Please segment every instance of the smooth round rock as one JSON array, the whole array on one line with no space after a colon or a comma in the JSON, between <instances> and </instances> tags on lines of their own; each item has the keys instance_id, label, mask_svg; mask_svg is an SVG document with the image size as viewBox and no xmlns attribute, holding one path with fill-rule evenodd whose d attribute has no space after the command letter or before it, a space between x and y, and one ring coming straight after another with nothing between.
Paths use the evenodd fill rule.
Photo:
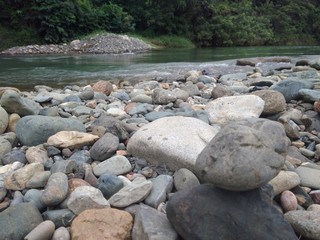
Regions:
<instances>
[{"instance_id":1,"label":"smooth round rock","mask_svg":"<svg viewBox=\"0 0 320 240\"><path fill-rule=\"evenodd\" d=\"M9 121L9 117L7 112L0 106L0 134L4 133L6 130L8 126Z\"/></svg>"},{"instance_id":2,"label":"smooth round rock","mask_svg":"<svg viewBox=\"0 0 320 240\"><path fill-rule=\"evenodd\" d=\"M55 230L55 226L53 222L49 220L47 220L41 223L33 229L30 233L25 236L24 240L51 240L52 237Z\"/></svg>"},{"instance_id":3,"label":"smooth round rock","mask_svg":"<svg viewBox=\"0 0 320 240\"><path fill-rule=\"evenodd\" d=\"M104 197L107 199L108 199L122 188L124 187L123 181L115 175L105 173L101 175L98 180L98 189L102 192Z\"/></svg>"},{"instance_id":4,"label":"smooth round rock","mask_svg":"<svg viewBox=\"0 0 320 240\"><path fill-rule=\"evenodd\" d=\"M196 176L196 175L189 170L185 168L182 168L180 169L174 173L173 180L174 178L174 184L175 188L179 191L185 189L191 190L192 188L197 186L201 184Z\"/></svg>"},{"instance_id":5,"label":"smooth round rock","mask_svg":"<svg viewBox=\"0 0 320 240\"><path fill-rule=\"evenodd\" d=\"M45 206L54 206L60 203L66 198L68 191L68 179L66 175L66 174L59 172L55 173L54 173L49 177L48 182L42 195L41 200Z\"/></svg>"},{"instance_id":6,"label":"smooth round rock","mask_svg":"<svg viewBox=\"0 0 320 240\"><path fill-rule=\"evenodd\" d=\"M70 234L67 228L63 227L60 227L56 229L53 235L51 240L69 240L71 239Z\"/></svg>"},{"instance_id":7,"label":"smooth round rock","mask_svg":"<svg viewBox=\"0 0 320 240\"><path fill-rule=\"evenodd\" d=\"M93 172L96 176L100 176L105 173L110 174L118 175L128 173L130 170L131 172L132 167L129 161L126 157L120 155L116 155L100 163L94 167L93 168Z\"/></svg>"},{"instance_id":8,"label":"smooth round rock","mask_svg":"<svg viewBox=\"0 0 320 240\"><path fill-rule=\"evenodd\" d=\"M290 191L287 190L283 192L282 191L280 199L281 205L284 211L284 212L293 211L291 210L296 210L298 205L297 199L295 195Z\"/></svg>"}]
</instances>

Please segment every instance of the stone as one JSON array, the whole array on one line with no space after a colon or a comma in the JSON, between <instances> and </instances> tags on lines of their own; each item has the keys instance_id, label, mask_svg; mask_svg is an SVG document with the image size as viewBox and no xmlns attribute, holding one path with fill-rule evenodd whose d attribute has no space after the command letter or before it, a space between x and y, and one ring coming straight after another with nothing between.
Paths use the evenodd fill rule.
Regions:
<instances>
[{"instance_id":1,"label":"stone","mask_svg":"<svg viewBox=\"0 0 320 240\"><path fill-rule=\"evenodd\" d=\"M142 204L140 204L138 212L136 215L132 232L132 239L135 240L147 239L168 240L174 240L178 239L178 235L164 213L160 212L155 209Z\"/></svg>"},{"instance_id":2,"label":"stone","mask_svg":"<svg viewBox=\"0 0 320 240\"><path fill-rule=\"evenodd\" d=\"M43 204L41 200L42 192L41 190L35 189L30 189L25 193L24 198L23 197L24 202L28 202L32 203L38 208L40 212L44 211L46 208Z\"/></svg>"},{"instance_id":3,"label":"stone","mask_svg":"<svg viewBox=\"0 0 320 240\"><path fill-rule=\"evenodd\" d=\"M284 80L279 82L273 85L270 89L277 91L278 91L281 93L282 93L286 100L286 102L288 102L292 100L296 100L300 98L299 91L301 89L305 89L312 88L306 82L297 80L295 79L286 79Z\"/></svg>"},{"instance_id":4,"label":"stone","mask_svg":"<svg viewBox=\"0 0 320 240\"><path fill-rule=\"evenodd\" d=\"M42 164L38 163L31 163L17 170L12 172L5 177L5 188L9 190L22 190L26 188L26 184L36 172L40 172L44 171L44 167Z\"/></svg>"},{"instance_id":5,"label":"stone","mask_svg":"<svg viewBox=\"0 0 320 240\"><path fill-rule=\"evenodd\" d=\"M108 96L110 95L113 90L113 87L111 82L101 80L101 81L96 82L92 87L93 91L95 92L99 92L103 93Z\"/></svg>"},{"instance_id":6,"label":"stone","mask_svg":"<svg viewBox=\"0 0 320 240\"><path fill-rule=\"evenodd\" d=\"M195 166L195 172L201 183L211 183L219 187L233 191L244 191L258 188L264 185L279 173L285 162L285 156L288 148L288 144L284 130L280 123L266 119L251 118L246 120L233 122L224 126L203 150L198 157Z\"/></svg>"},{"instance_id":7,"label":"stone","mask_svg":"<svg viewBox=\"0 0 320 240\"><path fill-rule=\"evenodd\" d=\"M39 211L32 203L22 203L12 206L11 206L2 212L0 212L0 224L1 228L0 235L0 239L22 239L33 229L39 224L43 221L43 220Z\"/></svg>"},{"instance_id":8,"label":"stone","mask_svg":"<svg viewBox=\"0 0 320 240\"><path fill-rule=\"evenodd\" d=\"M47 221L44 221L37 226L29 233L25 236L24 240L51 240L52 237L55 230L55 226L53 222L49 220L45 220Z\"/></svg>"},{"instance_id":9,"label":"stone","mask_svg":"<svg viewBox=\"0 0 320 240\"><path fill-rule=\"evenodd\" d=\"M60 227L56 229L53 235L51 240L69 240L71 239L70 234L67 228L63 227Z\"/></svg>"},{"instance_id":10,"label":"stone","mask_svg":"<svg viewBox=\"0 0 320 240\"><path fill-rule=\"evenodd\" d=\"M137 203L142 201L148 196L152 189L152 182L150 181L144 181L136 183L134 182L122 188L109 199L108 200L111 206L114 207L121 208L126 207L132 204Z\"/></svg>"},{"instance_id":11,"label":"stone","mask_svg":"<svg viewBox=\"0 0 320 240\"><path fill-rule=\"evenodd\" d=\"M53 206L57 205L63 201L66 197L68 192L68 179L66 175L66 174L59 172L55 173L54 173L49 177L48 182L42 195L41 200L45 206Z\"/></svg>"},{"instance_id":12,"label":"stone","mask_svg":"<svg viewBox=\"0 0 320 240\"><path fill-rule=\"evenodd\" d=\"M0 162L1 164L4 155L8 153L12 150L12 144L6 139L2 137L0 137Z\"/></svg>"},{"instance_id":13,"label":"stone","mask_svg":"<svg viewBox=\"0 0 320 240\"><path fill-rule=\"evenodd\" d=\"M99 140L94 143L90 150L90 155L93 160L98 161L103 161L109 158L114 155L118 147L119 143L119 138L114 135L110 133L105 133Z\"/></svg>"},{"instance_id":14,"label":"stone","mask_svg":"<svg viewBox=\"0 0 320 240\"><path fill-rule=\"evenodd\" d=\"M72 240L102 239L116 239L131 240L131 231L133 223L133 218L128 212L121 210L110 208L105 208L103 209L90 209L83 211L80 215L76 217L72 223L71 229Z\"/></svg>"},{"instance_id":15,"label":"stone","mask_svg":"<svg viewBox=\"0 0 320 240\"><path fill-rule=\"evenodd\" d=\"M294 193L297 199L299 205L306 209L311 205L314 204L314 203L311 197L308 193L308 192L305 188L300 186L293 187L290 191Z\"/></svg>"},{"instance_id":16,"label":"stone","mask_svg":"<svg viewBox=\"0 0 320 240\"><path fill-rule=\"evenodd\" d=\"M320 170L314 169L307 167L299 166L301 167L296 168L296 171L299 176L301 180L301 186L308 187L315 189L320 189L320 180L319 182L320 176Z\"/></svg>"},{"instance_id":17,"label":"stone","mask_svg":"<svg viewBox=\"0 0 320 240\"><path fill-rule=\"evenodd\" d=\"M3 94L0 100L0 105L5 109L7 113L11 114L12 113L16 113L21 116L32 115L37 115L40 111L41 107L39 103L37 103L34 101L27 98L21 97L20 94L15 91L11 90L6 90Z\"/></svg>"},{"instance_id":18,"label":"stone","mask_svg":"<svg viewBox=\"0 0 320 240\"><path fill-rule=\"evenodd\" d=\"M69 227L76 216L71 210L67 209L59 209L57 210L48 210L42 213L43 219L46 220L50 220L55 223L56 228L63 227Z\"/></svg>"},{"instance_id":19,"label":"stone","mask_svg":"<svg viewBox=\"0 0 320 240\"><path fill-rule=\"evenodd\" d=\"M298 234L311 239L320 239L320 223L319 212L315 211L314 211L295 210L297 211L290 211L284 214L285 219L290 223L293 228L297 233Z\"/></svg>"},{"instance_id":20,"label":"stone","mask_svg":"<svg viewBox=\"0 0 320 240\"><path fill-rule=\"evenodd\" d=\"M157 88L153 90L152 99L154 104L161 104L165 105L169 103L175 102L177 100L177 96L172 92L168 90Z\"/></svg>"},{"instance_id":21,"label":"stone","mask_svg":"<svg viewBox=\"0 0 320 240\"><path fill-rule=\"evenodd\" d=\"M33 175L26 184L26 188L44 188L46 185L51 174L50 171L41 171L33 174Z\"/></svg>"},{"instance_id":22,"label":"stone","mask_svg":"<svg viewBox=\"0 0 320 240\"><path fill-rule=\"evenodd\" d=\"M52 174L55 173L60 172L65 174L68 175L68 174L77 172L78 168L77 163L73 160L59 160L61 161L56 161L51 167L50 171Z\"/></svg>"},{"instance_id":23,"label":"stone","mask_svg":"<svg viewBox=\"0 0 320 240\"><path fill-rule=\"evenodd\" d=\"M309 194L314 202L315 204L319 204L320 202L320 190L313 190L309 192Z\"/></svg>"},{"instance_id":24,"label":"stone","mask_svg":"<svg viewBox=\"0 0 320 240\"><path fill-rule=\"evenodd\" d=\"M280 201L282 208L284 211L285 212L296 210L298 206L297 198L296 197L291 191L285 190L285 191L281 193L280 200Z\"/></svg>"},{"instance_id":25,"label":"stone","mask_svg":"<svg viewBox=\"0 0 320 240\"><path fill-rule=\"evenodd\" d=\"M222 75L219 79L219 83L221 83L227 86L236 85L241 85L243 80L246 80L247 78L247 74L242 72L238 72L240 73L231 73Z\"/></svg>"},{"instance_id":26,"label":"stone","mask_svg":"<svg viewBox=\"0 0 320 240\"><path fill-rule=\"evenodd\" d=\"M231 94L231 93L230 89L223 85L215 85L217 86L213 88L211 94L212 98L215 99L226 96L230 96Z\"/></svg>"},{"instance_id":27,"label":"stone","mask_svg":"<svg viewBox=\"0 0 320 240\"><path fill-rule=\"evenodd\" d=\"M3 155L2 163L5 165L7 164L11 164L17 161L22 163L25 164L27 163L27 161L25 153L20 149L11 149L13 150Z\"/></svg>"},{"instance_id":28,"label":"stone","mask_svg":"<svg viewBox=\"0 0 320 240\"><path fill-rule=\"evenodd\" d=\"M67 148L72 149L81 148L84 146L92 145L99 137L95 135L88 133L81 132L75 131L61 131L49 137L47 141L47 144L60 148Z\"/></svg>"},{"instance_id":29,"label":"stone","mask_svg":"<svg viewBox=\"0 0 320 240\"><path fill-rule=\"evenodd\" d=\"M8 127L8 131L16 132L16 125L17 123L21 118L18 114L14 113L10 114L9 117L8 122L9 120Z\"/></svg>"},{"instance_id":30,"label":"stone","mask_svg":"<svg viewBox=\"0 0 320 240\"><path fill-rule=\"evenodd\" d=\"M16 126L16 133L18 138L23 145L30 146L35 146L47 142L48 138L58 132L63 131L73 131L86 132L84 125L78 120L74 118L68 118L52 117L42 116L28 116L21 118L18 122Z\"/></svg>"},{"instance_id":31,"label":"stone","mask_svg":"<svg viewBox=\"0 0 320 240\"><path fill-rule=\"evenodd\" d=\"M35 146L28 148L25 155L29 163L40 163L44 164L48 159L49 158L47 153L46 149L45 149L41 146Z\"/></svg>"},{"instance_id":32,"label":"stone","mask_svg":"<svg viewBox=\"0 0 320 240\"><path fill-rule=\"evenodd\" d=\"M200 92L198 87L196 86L198 85L192 84L188 85L186 85L182 87L181 86L181 90L186 92L190 95L188 96L197 96L201 95L201 92ZM175 96L178 100L178 96L176 95Z\"/></svg>"},{"instance_id":33,"label":"stone","mask_svg":"<svg viewBox=\"0 0 320 240\"><path fill-rule=\"evenodd\" d=\"M280 171L278 175L269 181L269 184L273 187L274 195L277 195L287 190L289 190L299 185L300 183L300 179L299 175L295 172L291 171Z\"/></svg>"},{"instance_id":34,"label":"stone","mask_svg":"<svg viewBox=\"0 0 320 240\"><path fill-rule=\"evenodd\" d=\"M70 210L77 215L78 215L82 212L87 209L99 208L106 208L110 207L110 205L106 199L104 197L101 191L98 189L94 187L90 186L80 186L75 189L70 195L67 205Z\"/></svg>"},{"instance_id":35,"label":"stone","mask_svg":"<svg viewBox=\"0 0 320 240\"><path fill-rule=\"evenodd\" d=\"M167 197L168 194L172 191L173 187L173 177L169 175L160 175L150 181L152 181L152 189L150 193L145 200L144 199L145 203L146 204L156 209L157 209L160 204L161 203L166 201Z\"/></svg>"},{"instance_id":36,"label":"stone","mask_svg":"<svg viewBox=\"0 0 320 240\"><path fill-rule=\"evenodd\" d=\"M89 100L93 99L94 95L94 89L93 91L92 87L85 87L83 91L79 93L79 95L80 99L85 100Z\"/></svg>"},{"instance_id":37,"label":"stone","mask_svg":"<svg viewBox=\"0 0 320 240\"><path fill-rule=\"evenodd\" d=\"M130 170L131 172L132 167L129 161L125 156L120 155L116 155L98 164L94 167L93 168L93 172L96 176L100 176L105 173L110 174L118 175L128 173Z\"/></svg>"},{"instance_id":38,"label":"stone","mask_svg":"<svg viewBox=\"0 0 320 240\"><path fill-rule=\"evenodd\" d=\"M13 195L13 199L10 204L12 206L18 204L23 203L23 196L21 192L19 191L15 191Z\"/></svg>"},{"instance_id":39,"label":"stone","mask_svg":"<svg viewBox=\"0 0 320 240\"><path fill-rule=\"evenodd\" d=\"M252 93L252 94L260 97L265 103L262 115L270 115L282 112L283 111L286 109L286 101L284 97L280 92L273 90L259 90L261 91L256 91Z\"/></svg>"},{"instance_id":40,"label":"stone","mask_svg":"<svg viewBox=\"0 0 320 240\"><path fill-rule=\"evenodd\" d=\"M45 91L43 92L38 93L38 95L33 98L34 101L40 103L50 102L53 98L52 96L47 95Z\"/></svg>"},{"instance_id":41,"label":"stone","mask_svg":"<svg viewBox=\"0 0 320 240\"><path fill-rule=\"evenodd\" d=\"M260 97L253 95L242 95L238 96L231 96L221 97L210 102L206 104L205 109L208 114L210 124L225 124L232 121L241 120L251 118L257 118L260 116L264 109L265 102Z\"/></svg>"},{"instance_id":42,"label":"stone","mask_svg":"<svg viewBox=\"0 0 320 240\"><path fill-rule=\"evenodd\" d=\"M191 190L192 188L197 186L201 184L200 183L198 179L194 173L189 170L185 168L182 168L180 169L174 173L174 185L177 191L179 191L185 189Z\"/></svg>"},{"instance_id":43,"label":"stone","mask_svg":"<svg viewBox=\"0 0 320 240\"><path fill-rule=\"evenodd\" d=\"M154 121L161 118L166 117L175 116L175 114L171 112L152 112L145 114L145 119L150 122Z\"/></svg>"},{"instance_id":44,"label":"stone","mask_svg":"<svg viewBox=\"0 0 320 240\"><path fill-rule=\"evenodd\" d=\"M314 103L314 102L319 100L320 98L320 94L319 90L305 89L300 89L298 93L301 98L302 98L304 102L309 102Z\"/></svg>"},{"instance_id":45,"label":"stone","mask_svg":"<svg viewBox=\"0 0 320 240\"><path fill-rule=\"evenodd\" d=\"M167 216L174 228L183 239L212 239L212 235L218 240L232 239L243 240L251 239L276 240L296 240L298 239L290 225L284 218L282 214L271 204L271 200L267 194L260 189L256 189L248 191L238 192L230 191L218 188L210 184L204 184L196 187L189 191L180 191L174 194L170 199L166 208L167 212Z\"/></svg>"},{"instance_id":46,"label":"stone","mask_svg":"<svg viewBox=\"0 0 320 240\"><path fill-rule=\"evenodd\" d=\"M193 171L195 162L198 155L208 143L218 132L220 128L217 126L211 126L198 119L188 117L176 116L162 118L145 125L133 134L127 145L128 154L140 158L144 159L153 164L167 167L172 170L177 170L181 168L186 168Z\"/></svg>"},{"instance_id":47,"label":"stone","mask_svg":"<svg viewBox=\"0 0 320 240\"><path fill-rule=\"evenodd\" d=\"M4 133L6 130L8 126L9 122L9 117L7 112L0 106L0 134Z\"/></svg>"},{"instance_id":48,"label":"stone","mask_svg":"<svg viewBox=\"0 0 320 240\"><path fill-rule=\"evenodd\" d=\"M124 187L124 184L122 180L115 175L105 173L101 175L98 180L98 188L102 193L105 198L108 199L113 195L119 191L120 189Z\"/></svg>"},{"instance_id":49,"label":"stone","mask_svg":"<svg viewBox=\"0 0 320 240\"><path fill-rule=\"evenodd\" d=\"M73 160L78 164L82 163L86 163L90 164L92 163L92 159L90 155L90 152L87 150L78 150L80 151L75 151L69 158L68 160Z\"/></svg>"}]
</instances>

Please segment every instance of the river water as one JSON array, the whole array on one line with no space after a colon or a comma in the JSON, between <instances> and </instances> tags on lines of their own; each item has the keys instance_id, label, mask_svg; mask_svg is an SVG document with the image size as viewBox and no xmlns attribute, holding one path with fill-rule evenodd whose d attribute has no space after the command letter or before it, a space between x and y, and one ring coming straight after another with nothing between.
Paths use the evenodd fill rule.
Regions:
<instances>
[{"instance_id":1,"label":"river water","mask_svg":"<svg viewBox=\"0 0 320 240\"><path fill-rule=\"evenodd\" d=\"M31 90L36 85L45 85L53 87L61 87L74 84L81 85L89 84L98 80L108 80L140 74L155 73L170 73L179 69L184 69L189 70L202 68L203 66L225 64L229 64L231 59L273 56L289 56L320 55L320 46L311 46L306 47L247 47L225 48L185 49L172 49L156 50L151 52L139 54L111 55L65 55L59 56L55 55L41 56L0 56L0 87L8 86L12 87L16 87L22 90Z\"/></svg>"}]
</instances>

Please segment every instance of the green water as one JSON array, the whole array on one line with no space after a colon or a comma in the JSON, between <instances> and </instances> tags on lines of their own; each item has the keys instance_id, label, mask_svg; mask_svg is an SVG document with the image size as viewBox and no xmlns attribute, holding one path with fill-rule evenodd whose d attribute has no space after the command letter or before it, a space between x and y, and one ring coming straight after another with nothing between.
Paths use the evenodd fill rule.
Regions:
<instances>
[{"instance_id":1,"label":"green water","mask_svg":"<svg viewBox=\"0 0 320 240\"><path fill-rule=\"evenodd\" d=\"M211 63L212 64L225 60L254 57L279 56L320 55L320 46L309 46L307 47L253 47L219 48L193 49L170 49L158 50L141 54L111 55L68 55L58 56L54 55L42 56L0 56L0 86L7 86L16 87L22 90L30 90L36 85L47 85L53 87L61 87L76 84L80 85L89 84L97 80L107 80L121 76L125 76L139 74L143 74L149 72L171 72L175 69L184 68L192 69L197 67L201 64Z\"/></svg>"}]
</instances>

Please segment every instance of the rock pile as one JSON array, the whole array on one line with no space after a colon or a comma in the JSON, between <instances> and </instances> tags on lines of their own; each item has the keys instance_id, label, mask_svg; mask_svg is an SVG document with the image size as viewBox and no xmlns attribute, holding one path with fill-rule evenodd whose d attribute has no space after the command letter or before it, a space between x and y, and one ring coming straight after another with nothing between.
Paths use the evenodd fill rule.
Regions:
<instances>
[{"instance_id":1,"label":"rock pile","mask_svg":"<svg viewBox=\"0 0 320 240\"><path fill-rule=\"evenodd\" d=\"M63 89L53 89L49 86L35 86L32 92L22 92L14 88L0 88L0 239L180 239L320 239L319 217L320 191L320 119L319 115L320 81L318 65L306 60L294 63L285 58L275 58L278 62L270 67L269 61L237 60L239 65L248 65L247 72L203 74L203 69L193 70L176 79L164 79L135 82L122 82L118 85L105 81L100 81L87 86L67 86Z\"/></svg>"}]
</instances>

